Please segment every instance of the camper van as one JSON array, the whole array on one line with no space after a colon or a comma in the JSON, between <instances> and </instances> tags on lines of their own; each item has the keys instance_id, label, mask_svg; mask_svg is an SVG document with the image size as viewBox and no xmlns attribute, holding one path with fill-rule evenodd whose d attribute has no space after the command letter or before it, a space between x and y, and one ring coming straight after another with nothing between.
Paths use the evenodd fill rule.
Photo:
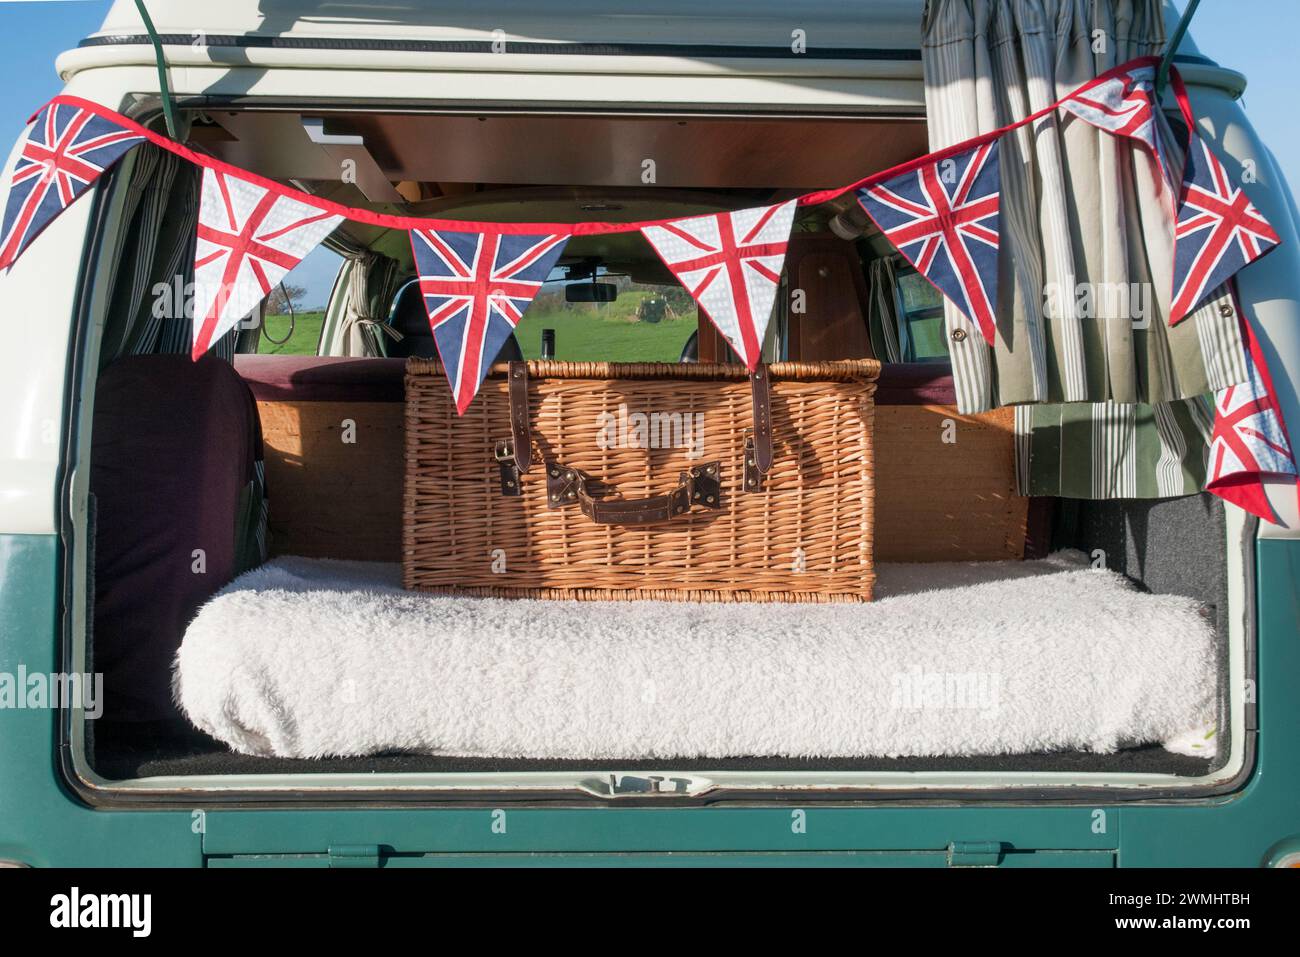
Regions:
<instances>
[{"instance_id":1,"label":"camper van","mask_svg":"<svg viewBox=\"0 0 1300 957\"><path fill-rule=\"evenodd\" d=\"M341 221L323 241L341 262L322 314L262 303L196 361L191 356L199 167L148 142L130 151L50 224L0 278L7 337L0 368L0 666L11 691L0 712L0 861L17 866L172 865L197 867L620 863L1051 867L1300 866L1300 519L1293 482L1268 486L1273 522L1203 491L1143 484L1105 494L1061 452L1051 481L1027 481L1025 397L965 395L978 336L848 194L796 207L761 358L773 370L855 361L872 370L871 492L845 490L831 510L870 516L851 548L870 547L874 601L577 601L613 578L613 562L568 563L562 594L539 572L526 597L421 592L424 569L489 583L514 560L513 544L458 550L444 527L464 497L422 492L422 477L451 481L465 454L497 496L457 536L504 510L492 433L448 451L411 398L420 374L443 375L410 237L382 217L505 224L639 223L761 207L846 185L1019 118L955 111L927 61L948 2L915 0L605 4L496 1L389 4L163 0L115 2L100 29L57 58L65 94L107 108L222 164L378 218ZM723 367L738 355L640 230L575 232L497 358L498 363L537 361ZM1282 242L1235 275L1237 306L1251 316L1284 419L1300 429L1300 239L1292 194L1240 105L1247 77L1200 54L1189 33L1172 56L1201 136L1226 165L1253 169L1245 190ZM659 487L714 454L711 412L648 409L614 391L584 433L564 437L581 455L636 454L659 468ZM692 574L766 580L744 551L785 541L776 519L695 560ZM1181 11L1155 1L1128 4L1134 23L1077 26L1148 37L1138 54L1162 55ZM570 510L540 549L542 568L559 567L592 525ZM820 576L819 542L781 544L781 563ZM678 524L615 534L670 549ZM590 373L578 393L612 388L609 374ZM809 491L788 514L824 501Z\"/></svg>"}]
</instances>

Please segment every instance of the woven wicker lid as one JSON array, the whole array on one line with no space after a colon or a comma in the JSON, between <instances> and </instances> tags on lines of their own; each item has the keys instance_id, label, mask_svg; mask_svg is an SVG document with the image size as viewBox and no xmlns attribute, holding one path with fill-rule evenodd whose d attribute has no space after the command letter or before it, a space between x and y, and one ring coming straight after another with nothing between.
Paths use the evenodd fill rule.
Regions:
<instances>
[{"instance_id":1,"label":"woven wicker lid","mask_svg":"<svg viewBox=\"0 0 1300 957\"><path fill-rule=\"evenodd\" d=\"M525 363L531 378L613 379L743 380L748 378L749 372L743 365L726 363L668 363L572 362L549 360L530 360ZM875 381L880 374L881 363L873 359L806 362L780 362L765 366L772 380L797 381ZM407 360L406 373L412 376L445 375L441 362L425 358L412 357ZM490 375L504 377L509 369L506 363L498 363L491 366Z\"/></svg>"}]
</instances>

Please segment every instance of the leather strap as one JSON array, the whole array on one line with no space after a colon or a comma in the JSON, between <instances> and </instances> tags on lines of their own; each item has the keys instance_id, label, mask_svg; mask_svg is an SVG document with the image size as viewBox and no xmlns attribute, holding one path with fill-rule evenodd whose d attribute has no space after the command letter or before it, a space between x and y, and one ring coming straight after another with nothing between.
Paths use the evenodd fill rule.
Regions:
<instances>
[{"instance_id":1,"label":"leather strap","mask_svg":"<svg viewBox=\"0 0 1300 957\"><path fill-rule=\"evenodd\" d=\"M768 369L766 365L760 364L750 377L751 384L756 462L758 470L765 474L770 470L773 459L771 428L771 402Z\"/></svg>"},{"instance_id":2,"label":"leather strap","mask_svg":"<svg viewBox=\"0 0 1300 957\"><path fill-rule=\"evenodd\" d=\"M532 447L529 419L527 364L523 361L510 361L508 369L508 388L512 451L514 460L521 474L527 473L531 465Z\"/></svg>"},{"instance_id":3,"label":"leather strap","mask_svg":"<svg viewBox=\"0 0 1300 957\"><path fill-rule=\"evenodd\" d=\"M508 396L511 438L507 441L498 441L495 446L495 457L499 466L502 495L514 497L522 494L522 476L531 467L533 451L529 419L527 364L522 361L511 361L508 366ZM769 368L761 363L750 377L753 426L745 438L743 451L742 490L746 492L762 492L764 475L770 470L773 460ZM681 486L678 490L641 501L637 507L626 501L600 502L589 498L590 505L583 504L583 513L604 524L639 524L663 520L679 513ZM561 500L553 497L552 463L547 465L548 501L553 508L582 501L581 479L574 479L570 487L560 488ZM703 479L692 468L682 481ZM687 496L687 506L700 503ZM715 471L712 481L717 485L718 477ZM713 500L718 500L715 488Z\"/></svg>"},{"instance_id":4,"label":"leather strap","mask_svg":"<svg viewBox=\"0 0 1300 957\"><path fill-rule=\"evenodd\" d=\"M762 490L764 476L770 469L773 459L771 428L771 407L768 368L761 363L750 376L752 402L753 432L746 436L744 447L744 467L742 471L742 484L744 492L757 492Z\"/></svg>"},{"instance_id":5,"label":"leather strap","mask_svg":"<svg viewBox=\"0 0 1300 957\"><path fill-rule=\"evenodd\" d=\"M511 443L507 441L498 441L495 446L495 458L498 464L501 490L501 495L509 497L516 497L522 495L520 471L513 457Z\"/></svg>"},{"instance_id":6,"label":"leather strap","mask_svg":"<svg viewBox=\"0 0 1300 957\"><path fill-rule=\"evenodd\" d=\"M720 463L714 462L696 466L679 474L679 485L670 492L641 499L625 500L595 499L589 492L586 485L587 477L579 471L553 462L545 464L547 475L548 508L557 509L577 504L581 512L597 524L612 525L641 525L665 522L690 512L693 505L708 509L720 509Z\"/></svg>"}]
</instances>

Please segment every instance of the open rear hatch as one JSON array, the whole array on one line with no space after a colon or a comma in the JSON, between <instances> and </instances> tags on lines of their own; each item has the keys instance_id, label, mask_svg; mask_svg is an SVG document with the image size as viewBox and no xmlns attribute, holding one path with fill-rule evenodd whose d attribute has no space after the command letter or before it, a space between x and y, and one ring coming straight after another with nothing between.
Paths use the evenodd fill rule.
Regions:
<instances>
[{"instance_id":1,"label":"open rear hatch","mask_svg":"<svg viewBox=\"0 0 1300 957\"><path fill-rule=\"evenodd\" d=\"M875 398L877 602L861 605L582 605L434 599L401 590L405 393L401 355L419 355L419 337L372 336L361 355L340 356L357 270L345 267L324 321L321 356L257 356L257 328L233 336L234 362L161 355L101 357L90 432L92 506L74 538L94 577L92 632L70 642L108 682L104 717L72 726L71 773L94 799L422 799L440 796L599 799L932 795L1067 797L1098 787L1128 797L1191 794L1224 787L1246 760L1247 710L1228 693L1249 671L1242 565L1249 529L1229 522L1214 498L1111 502L1027 498L1017 493L1014 412L958 415L934 303L920 296L915 338L936 350L883 368ZM455 219L515 222L637 221L777 202L925 152L919 118L354 112L212 109L192 118L192 140L224 159L349 205ZM816 289L813 313L778 307L770 356L806 362L871 356L872 266L886 249L842 203L801 210L786 253L786 288ZM617 282L626 301L666 301L627 317L626 330L646 352L617 358L725 361L726 345L702 315L673 309L673 279L638 233L574 237L560 267ZM368 265L370 322L400 327L404 285L415 273L405 233L347 222L329 243ZM540 355L543 328L599 313L564 311L566 278L555 276L553 313L535 308L516 335L522 357ZM357 754L327 747L365 724L390 746ZM197 693L187 721L173 702L173 667ZM128 271L159 251L125 243L118 269ZM111 191L128 190L139 166L114 172ZM445 742L501 741L494 750L436 746ZM555 355L563 360L578 338L562 332ZM1085 702L1073 716L1051 702Z\"/></svg>"}]
</instances>

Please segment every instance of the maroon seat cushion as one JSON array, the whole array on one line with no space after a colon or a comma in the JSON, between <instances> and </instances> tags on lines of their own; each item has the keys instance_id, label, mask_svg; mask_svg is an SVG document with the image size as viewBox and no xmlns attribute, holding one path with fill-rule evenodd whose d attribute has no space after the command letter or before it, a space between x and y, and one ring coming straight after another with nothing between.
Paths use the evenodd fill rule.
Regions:
<instances>
[{"instance_id":1,"label":"maroon seat cushion","mask_svg":"<svg viewBox=\"0 0 1300 957\"><path fill-rule=\"evenodd\" d=\"M258 401L374 401L403 402L405 359L301 356L241 355L235 357L235 368L248 384Z\"/></svg>"},{"instance_id":2,"label":"maroon seat cushion","mask_svg":"<svg viewBox=\"0 0 1300 957\"><path fill-rule=\"evenodd\" d=\"M171 665L185 630L200 605L235 576L244 552L240 534L241 496L245 507L260 448L260 427L250 390L227 362L209 355L195 364L186 356L138 356L117 361L100 374L95 398L90 485L95 504L95 606L92 638L94 669L105 674L105 719L139 721L177 718L170 691Z\"/></svg>"},{"instance_id":3,"label":"maroon seat cushion","mask_svg":"<svg viewBox=\"0 0 1300 957\"><path fill-rule=\"evenodd\" d=\"M404 400L404 360L387 358L347 358L335 357L242 355L235 358L235 368L246 381L259 401L379 401L400 402ZM950 364L946 362L883 364L875 401L883 405L955 404L955 394Z\"/></svg>"},{"instance_id":4,"label":"maroon seat cushion","mask_svg":"<svg viewBox=\"0 0 1300 957\"><path fill-rule=\"evenodd\" d=\"M954 384L950 364L945 361L920 363L883 363L877 386L876 403L880 405L953 405L956 401Z\"/></svg>"}]
</instances>

